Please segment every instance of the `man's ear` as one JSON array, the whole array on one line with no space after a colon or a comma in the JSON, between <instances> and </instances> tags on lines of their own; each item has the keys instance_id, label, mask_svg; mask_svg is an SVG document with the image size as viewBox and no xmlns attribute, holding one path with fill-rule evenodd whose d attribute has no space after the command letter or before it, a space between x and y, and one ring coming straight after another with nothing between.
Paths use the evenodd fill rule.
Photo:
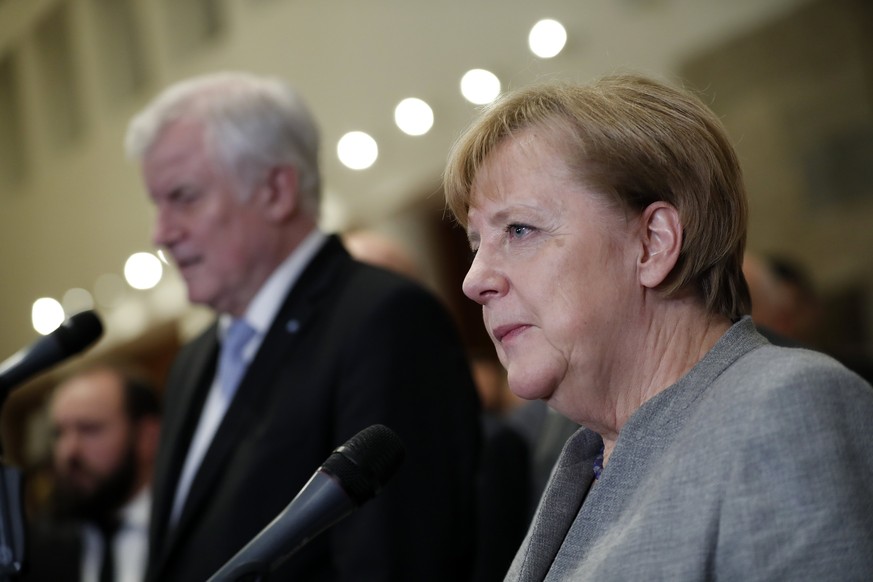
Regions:
<instances>
[{"instance_id":1,"label":"man's ear","mask_svg":"<svg viewBox=\"0 0 873 582\"><path fill-rule=\"evenodd\" d=\"M660 201L651 204L643 212L640 219L643 251L639 261L639 272L640 282L643 286L654 289L664 282L672 271L678 260L682 242L683 233L677 209L673 206L665 202Z\"/></svg>"},{"instance_id":2,"label":"man's ear","mask_svg":"<svg viewBox=\"0 0 873 582\"><path fill-rule=\"evenodd\" d=\"M157 452L159 441L161 421L158 416L146 416L138 420L136 427L136 435L137 440L136 445L139 458L142 462L146 462L149 466L154 462Z\"/></svg>"},{"instance_id":3,"label":"man's ear","mask_svg":"<svg viewBox=\"0 0 873 582\"><path fill-rule=\"evenodd\" d=\"M300 210L300 197L298 173L294 166L284 165L271 169L262 187L261 200L267 213L270 218L277 221L283 221Z\"/></svg>"}]
</instances>

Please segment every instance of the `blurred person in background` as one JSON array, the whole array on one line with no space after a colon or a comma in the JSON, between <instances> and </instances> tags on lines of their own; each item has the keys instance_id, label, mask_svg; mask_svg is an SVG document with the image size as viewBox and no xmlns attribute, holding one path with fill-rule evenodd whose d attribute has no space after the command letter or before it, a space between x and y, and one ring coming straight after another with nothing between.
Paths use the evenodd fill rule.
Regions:
<instances>
[{"instance_id":1,"label":"blurred person in background","mask_svg":"<svg viewBox=\"0 0 873 582\"><path fill-rule=\"evenodd\" d=\"M751 314L760 332L772 342L780 345L814 347L819 343L815 335L821 309L820 301L809 278L799 266L787 260L768 255L753 253L746 251L743 263L743 273L748 284L751 298Z\"/></svg>"},{"instance_id":2,"label":"blurred person in background","mask_svg":"<svg viewBox=\"0 0 873 582\"><path fill-rule=\"evenodd\" d=\"M369 425L382 424L394 430L406 446L406 461L381 495L298 550L269 579L312 581L464 580L472 574L475 470L480 443L477 399L467 360L449 314L432 294L412 280L353 259L338 237L317 227L321 192L318 128L300 96L281 79L244 73L215 73L188 79L167 88L130 122L126 143L129 156L140 163L147 193L156 210L153 240L173 258L185 282L190 302L211 307L218 316L214 324L182 349L170 371L166 391L166 415L155 475L149 578L152 582L207 580L278 515L335 448Z\"/></svg>"},{"instance_id":3,"label":"blurred person in background","mask_svg":"<svg viewBox=\"0 0 873 582\"><path fill-rule=\"evenodd\" d=\"M362 262L378 266L393 271L417 281L422 281L422 271L411 254L400 242L393 238L371 229L359 228L349 230L343 233L341 237L344 245L352 256Z\"/></svg>"},{"instance_id":4,"label":"blurred person in background","mask_svg":"<svg viewBox=\"0 0 873 582\"><path fill-rule=\"evenodd\" d=\"M28 542L28 560L23 581L138 582L144 580L148 551L148 518L151 504L150 485L160 429L160 406L157 393L144 376L124 366L97 364L73 375L55 388L49 403L49 417L53 435L52 458L54 485L46 513L34 522Z\"/></svg>"},{"instance_id":5,"label":"blurred person in background","mask_svg":"<svg viewBox=\"0 0 873 582\"><path fill-rule=\"evenodd\" d=\"M507 371L510 389L523 398L541 400L582 427L566 442L527 535L506 576L509 581L572 580L868 580L873 569L873 453L873 392L867 383L833 359L813 351L774 346L758 333L749 315L749 292L741 271L746 235L747 205L740 167L721 122L698 98L660 82L630 75L605 78L590 85L550 84L514 91L496 102L463 134L451 152L444 179L448 205L468 234L475 256L462 288L467 296L482 305L484 324Z\"/></svg>"},{"instance_id":6,"label":"blurred person in background","mask_svg":"<svg viewBox=\"0 0 873 582\"><path fill-rule=\"evenodd\" d=\"M749 287L752 304L752 318L761 333L773 344L794 347L812 348L826 352L860 375L868 382L873 382L873 358L865 347L853 344L844 334L832 334L829 343L824 336L825 309L808 273L796 262L779 256L754 253L747 251L744 258L743 271ZM863 321L862 314L856 314L856 321Z\"/></svg>"}]
</instances>

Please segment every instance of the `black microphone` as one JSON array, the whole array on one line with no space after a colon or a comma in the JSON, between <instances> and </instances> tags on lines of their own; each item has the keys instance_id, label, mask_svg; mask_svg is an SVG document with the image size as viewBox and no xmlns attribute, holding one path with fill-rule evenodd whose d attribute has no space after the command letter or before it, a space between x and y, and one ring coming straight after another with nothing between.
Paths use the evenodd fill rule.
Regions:
<instances>
[{"instance_id":1,"label":"black microphone","mask_svg":"<svg viewBox=\"0 0 873 582\"><path fill-rule=\"evenodd\" d=\"M41 372L67 358L80 352L97 340L102 335L103 325L94 311L83 311L71 317L54 331L40 339L31 346L18 352L0 364L0 404L4 401L9 391L34 375Z\"/></svg>"},{"instance_id":2,"label":"black microphone","mask_svg":"<svg viewBox=\"0 0 873 582\"><path fill-rule=\"evenodd\" d=\"M254 538L212 576L207 582L225 582L243 580L260 580L278 567L289 557L312 539L348 515L362 504L380 492L385 483L396 471L404 460L405 448L399 437L389 428L377 424L364 429L334 451L283 511Z\"/></svg>"}]
</instances>

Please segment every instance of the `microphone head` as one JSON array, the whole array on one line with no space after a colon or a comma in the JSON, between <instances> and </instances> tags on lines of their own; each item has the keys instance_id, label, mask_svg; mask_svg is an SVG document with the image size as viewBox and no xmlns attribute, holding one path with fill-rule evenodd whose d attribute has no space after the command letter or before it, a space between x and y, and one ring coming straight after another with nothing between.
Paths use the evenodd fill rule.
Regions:
<instances>
[{"instance_id":1,"label":"microphone head","mask_svg":"<svg viewBox=\"0 0 873 582\"><path fill-rule=\"evenodd\" d=\"M345 490L358 506L378 494L387 481L393 476L405 458L405 448L400 438L387 426L376 424L361 431L335 450L323 464L322 469L337 478Z\"/></svg>"},{"instance_id":2,"label":"microphone head","mask_svg":"<svg viewBox=\"0 0 873 582\"><path fill-rule=\"evenodd\" d=\"M103 334L103 326L101 320L94 311L83 311L72 316L67 320L51 334L57 341L66 357L80 352L97 340Z\"/></svg>"}]
</instances>

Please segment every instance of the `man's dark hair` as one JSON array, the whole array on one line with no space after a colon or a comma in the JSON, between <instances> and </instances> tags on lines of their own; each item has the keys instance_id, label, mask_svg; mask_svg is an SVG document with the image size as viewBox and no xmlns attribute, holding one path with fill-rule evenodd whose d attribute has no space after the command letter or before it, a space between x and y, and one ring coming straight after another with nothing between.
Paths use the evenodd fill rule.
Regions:
<instances>
[{"instance_id":1,"label":"man's dark hair","mask_svg":"<svg viewBox=\"0 0 873 582\"><path fill-rule=\"evenodd\" d=\"M121 367L115 368L124 380L124 404L126 413L129 419L135 422L150 416L161 417L161 404L155 387L145 376Z\"/></svg>"},{"instance_id":2,"label":"man's dark hair","mask_svg":"<svg viewBox=\"0 0 873 582\"><path fill-rule=\"evenodd\" d=\"M773 255L765 255L763 258L776 278L799 291L803 299L813 299L816 295L816 290L808 273L800 264L785 257Z\"/></svg>"}]
</instances>

